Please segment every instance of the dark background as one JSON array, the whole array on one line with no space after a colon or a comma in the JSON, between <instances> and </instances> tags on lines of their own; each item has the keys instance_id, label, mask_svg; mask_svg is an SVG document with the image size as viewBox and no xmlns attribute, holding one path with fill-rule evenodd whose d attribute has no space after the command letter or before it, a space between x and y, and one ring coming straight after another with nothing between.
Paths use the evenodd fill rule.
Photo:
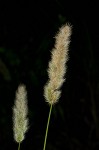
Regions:
<instances>
[{"instance_id":1,"label":"dark background","mask_svg":"<svg viewBox=\"0 0 99 150\"><path fill-rule=\"evenodd\" d=\"M25 139L21 145L21 149L35 150L39 150L43 149L44 136L49 109L49 106L45 102L43 94L43 88L48 78L47 71L48 63L50 59L50 52L54 45L54 37L59 28L68 21L73 27L73 32L71 37L71 41L69 55L68 67L66 75L66 81L62 87L62 94L58 103L54 106L51 118L46 150L98 150L99 148L99 57L98 53L99 47L99 18L98 3L85 1L74 2L65 0L61 0L31 1L23 2L25 1L20 0L20 2L15 2L6 1L0 2L0 149L3 150L12 149L17 150L17 145L13 138L12 109L14 103L15 93L19 84L22 83L26 84L28 94L29 118L29 122L30 128L26 135Z\"/></svg>"}]
</instances>

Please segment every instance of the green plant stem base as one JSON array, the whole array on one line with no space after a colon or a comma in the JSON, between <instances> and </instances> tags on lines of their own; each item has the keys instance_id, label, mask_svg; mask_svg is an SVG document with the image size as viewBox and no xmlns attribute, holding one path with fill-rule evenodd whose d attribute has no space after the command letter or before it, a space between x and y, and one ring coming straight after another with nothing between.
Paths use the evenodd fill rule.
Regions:
<instances>
[{"instance_id":1,"label":"green plant stem base","mask_svg":"<svg viewBox=\"0 0 99 150\"><path fill-rule=\"evenodd\" d=\"M52 104L51 103L50 107L48 119L47 124L46 131L45 135L44 144L43 150L45 150L46 146L47 137L48 133L49 124L51 115L52 108Z\"/></svg>"},{"instance_id":2,"label":"green plant stem base","mask_svg":"<svg viewBox=\"0 0 99 150\"><path fill-rule=\"evenodd\" d=\"M20 150L20 142L18 145L18 150Z\"/></svg>"}]
</instances>

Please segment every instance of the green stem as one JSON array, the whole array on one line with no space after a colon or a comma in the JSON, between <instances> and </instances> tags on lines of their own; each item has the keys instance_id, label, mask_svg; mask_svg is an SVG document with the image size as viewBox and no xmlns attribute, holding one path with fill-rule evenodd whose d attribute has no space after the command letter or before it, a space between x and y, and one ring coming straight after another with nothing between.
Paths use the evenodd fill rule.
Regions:
<instances>
[{"instance_id":1,"label":"green stem","mask_svg":"<svg viewBox=\"0 0 99 150\"><path fill-rule=\"evenodd\" d=\"M51 115L52 108L52 104L51 103L50 108L49 114L48 118L46 130L44 142L44 145L43 150L45 150L46 146L47 137L48 133L49 124Z\"/></svg>"},{"instance_id":2,"label":"green stem","mask_svg":"<svg viewBox=\"0 0 99 150\"><path fill-rule=\"evenodd\" d=\"M18 150L20 150L20 143L19 141Z\"/></svg>"}]
</instances>

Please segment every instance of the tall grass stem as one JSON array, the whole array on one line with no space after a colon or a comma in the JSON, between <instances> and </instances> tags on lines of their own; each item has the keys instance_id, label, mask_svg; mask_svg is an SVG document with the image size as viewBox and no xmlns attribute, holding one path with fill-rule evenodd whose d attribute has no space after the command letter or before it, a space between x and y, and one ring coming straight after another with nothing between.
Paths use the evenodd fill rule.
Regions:
<instances>
[{"instance_id":1,"label":"tall grass stem","mask_svg":"<svg viewBox=\"0 0 99 150\"><path fill-rule=\"evenodd\" d=\"M52 105L51 103L50 107L48 119L47 124L45 136L44 143L43 150L45 150L46 146L46 144L48 133L49 126L50 120L52 109Z\"/></svg>"},{"instance_id":2,"label":"tall grass stem","mask_svg":"<svg viewBox=\"0 0 99 150\"><path fill-rule=\"evenodd\" d=\"M20 141L18 145L18 150L20 150Z\"/></svg>"}]
</instances>

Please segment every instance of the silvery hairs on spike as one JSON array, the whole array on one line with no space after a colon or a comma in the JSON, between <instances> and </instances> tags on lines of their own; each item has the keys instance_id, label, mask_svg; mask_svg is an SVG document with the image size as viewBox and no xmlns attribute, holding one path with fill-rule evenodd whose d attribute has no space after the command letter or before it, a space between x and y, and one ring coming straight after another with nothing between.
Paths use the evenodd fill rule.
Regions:
<instances>
[{"instance_id":1,"label":"silvery hairs on spike","mask_svg":"<svg viewBox=\"0 0 99 150\"><path fill-rule=\"evenodd\" d=\"M24 140L26 131L27 131L28 127L28 120L27 116L28 112L27 101L27 93L25 85L21 84L22 85L19 85L17 92L16 90L16 95L15 102L13 108L13 126L14 138L16 142L20 143Z\"/></svg>"},{"instance_id":2,"label":"silvery hairs on spike","mask_svg":"<svg viewBox=\"0 0 99 150\"><path fill-rule=\"evenodd\" d=\"M51 59L49 63L48 69L48 73L49 79L44 88L44 93L45 99L48 103L53 105L54 104L58 101L61 95L61 91L60 89L64 81L65 81L64 76L66 72L67 66L66 67L66 63L68 60L68 54L70 39L72 27L70 26L72 25L66 24L64 25L60 28L58 33L57 34L55 38L56 39L54 48L52 50L51 55Z\"/></svg>"}]
</instances>

